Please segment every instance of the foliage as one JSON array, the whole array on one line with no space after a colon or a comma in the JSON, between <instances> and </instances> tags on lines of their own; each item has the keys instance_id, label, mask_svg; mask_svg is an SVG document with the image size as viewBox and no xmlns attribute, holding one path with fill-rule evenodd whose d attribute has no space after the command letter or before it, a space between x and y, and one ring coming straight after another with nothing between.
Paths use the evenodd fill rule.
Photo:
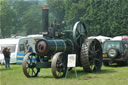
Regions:
<instances>
[{"instance_id":1,"label":"foliage","mask_svg":"<svg viewBox=\"0 0 128 85\"><path fill-rule=\"evenodd\" d=\"M119 35L128 35L128 28L127 30L128 24L128 0L50 0L34 1L14 0L0 0L0 29L2 37L10 37L12 33L13 34L18 35L35 34L43 31L40 29L42 28L41 21L41 13L40 6L42 6L43 5L45 1L47 1L49 8L49 22L50 24L55 22L56 20L57 24L61 24L63 21L63 27L64 25L66 29L72 29L73 26L75 22L79 20L84 21L91 35L104 35L113 37Z\"/></svg>"},{"instance_id":2,"label":"foliage","mask_svg":"<svg viewBox=\"0 0 128 85\"><path fill-rule=\"evenodd\" d=\"M1 6L0 15L0 21L1 27L0 25L1 33L3 34L1 34L3 38L8 37L10 37L12 34L17 35L35 34L39 34L37 33L41 32L41 12L39 4L36 2L31 2L22 0L16 1L18 0L3 0L5 1L1 1L1 3L0 8Z\"/></svg>"},{"instance_id":3,"label":"foliage","mask_svg":"<svg viewBox=\"0 0 128 85\"><path fill-rule=\"evenodd\" d=\"M14 27L12 26L14 21L13 22L14 13L12 9L11 7L10 9L10 5L7 1L6 3L6 0L1 0L0 3L0 26L1 32L3 37L9 37L11 33L11 29Z\"/></svg>"},{"instance_id":4,"label":"foliage","mask_svg":"<svg viewBox=\"0 0 128 85\"><path fill-rule=\"evenodd\" d=\"M23 26L24 30L24 32L25 30L27 34L37 34L42 31L40 30L42 29L41 26L41 10L39 9L40 7L36 4L31 5L28 9L29 10L24 11L24 13L22 17L23 17L23 20L22 20L24 27Z\"/></svg>"},{"instance_id":5,"label":"foliage","mask_svg":"<svg viewBox=\"0 0 128 85\"><path fill-rule=\"evenodd\" d=\"M65 11L64 19L66 23L67 27L74 24L77 20L85 21L86 25L87 26L89 31L91 34L92 35L104 35L114 37L112 36L123 35L128 35L128 28L127 30L128 25L126 24L128 21L128 11L126 11L128 8L128 1L126 0L65 0L65 2L63 10L65 9L64 13ZM51 5L52 3L52 7L56 6L55 4L54 6L54 2L55 2L58 0L54 0L48 5ZM51 11L53 11L58 10L55 8ZM57 11L55 11L59 14L61 14ZM58 1L61 1L63 4L63 1L59 0ZM63 5L59 4L57 6L60 5L62 6Z\"/></svg>"},{"instance_id":6,"label":"foliage","mask_svg":"<svg viewBox=\"0 0 128 85\"><path fill-rule=\"evenodd\" d=\"M53 15L54 17L51 21L54 21L56 19L59 23L60 22L64 20L65 10L65 6L64 8L65 4L65 0L47 0L48 6L49 4L50 11ZM51 22L51 23L52 23L53 22ZM53 20L53 19L54 19L54 20Z\"/></svg>"}]
</instances>

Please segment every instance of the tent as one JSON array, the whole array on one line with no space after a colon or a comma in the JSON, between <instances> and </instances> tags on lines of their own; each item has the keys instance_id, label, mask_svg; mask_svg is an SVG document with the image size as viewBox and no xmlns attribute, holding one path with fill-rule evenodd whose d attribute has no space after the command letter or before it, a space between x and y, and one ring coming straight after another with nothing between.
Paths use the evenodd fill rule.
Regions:
<instances>
[{"instance_id":1,"label":"tent","mask_svg":"<svg viewBox=\"0 0 128 85\"><path fill-rule=\"evenodd\" d=\"M97 39L102 43L107 40L111 40L113 38L109 37L100 35L98 36L92 36L87 38L90 39Z\"/></svg>"},{"instance_id":2,"label":"tent","mask_svg":"<svg viewBox=\"0 0 128 85\"><path fill-rule=\"evenodd\" d=\"M128 40L128 36L115 36L117 37L113 37L112 40Z\"/></svg>"}]
</instances>

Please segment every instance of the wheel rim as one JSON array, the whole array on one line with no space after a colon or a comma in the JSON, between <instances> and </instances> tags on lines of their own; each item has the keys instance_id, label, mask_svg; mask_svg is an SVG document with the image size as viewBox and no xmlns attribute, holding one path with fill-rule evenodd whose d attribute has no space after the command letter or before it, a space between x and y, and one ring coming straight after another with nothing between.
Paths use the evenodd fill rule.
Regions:
<instances>
[{"instance_id":1,"label":"wheel rim","mask_svg":"<svg viewBox=\"0 0 128 85\"><path fill-rule=\"evenodd\" d=\"M40 69L36 68L36 62L37 64L36 58L36 54L34 53L30 53L26 54L26 56L24 57L23 64L23 71L25 76L28 77L36 77L38 74Z\"/></svg>"},{"instance_id":2,"label":"wheel rim","mask_svg":"<svg viewBox=\"0 0 128 85\"><path fill-rule=\"evenodd\" d=\"M93 40L89 47L89 58L90 68L92 71L96 71L100 69L98 68L100 68L102 63L101 64L102 60L102 56L101 58L102 54L102 50L101 46L99 42L96 41L98 40Z\"/></svg>"},{"instance_id":3,"label":"wheel rim","mask_svg":"<svg viewBox=\"0 0 128 85\"><path fill-rule=\"evenodd\" d=\"M83 42L84 42L85 38L86 40L88 35L87 32L88 34L85 24L79 21L77 22L76 22L73 28L73 38L74 42L77 47L81 47Z\"/></svg>"},{"instance_id":4,"label":"wheel rim","mask_svg":"<svg viewBox=\"0 0 128 85\"><path fill-rule=\"evenodd\" d=\"M66 66L67 62L66 59L67 61L65 54L61 52L58 53L56 53L53 57L52 64L51 65L52 69L52 73L55 78L60 78L64 77L66 73L67 65Z\"/></svg>"},{"instance_id":5,"label":"wheel rim","mask_svg":"<svg viewBox=\"0 0 128 85\"><path fill-rule=\"evenodd\" d=\"M108 51L108 55L110 58L114 58L117 57L118 51L118 50L114 48L110 48Z\"/></svg>"}]
</instances>

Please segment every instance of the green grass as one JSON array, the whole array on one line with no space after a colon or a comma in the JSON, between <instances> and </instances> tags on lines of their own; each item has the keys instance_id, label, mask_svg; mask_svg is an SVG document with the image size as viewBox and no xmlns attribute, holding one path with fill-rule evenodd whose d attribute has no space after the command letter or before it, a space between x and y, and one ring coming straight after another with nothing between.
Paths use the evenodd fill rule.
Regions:
<instances>
[{"instance_id":1,"label":"green grass","mask_svg":"<svg viewBox=\"0 0 128 85\"><path fill-rule=\"evenodd\" d=\"M38 77L34 78L26 78L23 73L22 69L22 65L11 65L11 69L5 69L3 65L1 66L0 64L0 85L128 85L128 67L124 66L126 67L104 67L103 65L102 70L103 71L96 73L87 73L83 72L83 69L81 68L76 68L77 70L78 76L76 79L74 72L74 71L69 72L67 78L65 79L66 78L60 79L56 79L52 76L51 69L41 69L41 72L40 72Z\"/></svg>"}]
</instances>

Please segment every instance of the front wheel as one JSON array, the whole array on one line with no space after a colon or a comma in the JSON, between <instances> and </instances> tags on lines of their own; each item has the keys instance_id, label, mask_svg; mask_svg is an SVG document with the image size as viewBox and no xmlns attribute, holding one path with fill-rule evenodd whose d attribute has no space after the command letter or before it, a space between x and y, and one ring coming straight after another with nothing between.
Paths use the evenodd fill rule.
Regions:
<instances>
[{"instance_id":1,"label":"front wheel","mask_svg":"<svg viewBox=\"0 0 128 85\"><path fill-rule=\"evenodd\" d=\"M26 54L26 55L23 60L23 66L22 64L23 68L23 71L25 76L28 77L36 77L38 74L40 70L41 69L37 68L36 67L37 60L36 62L37 58L36 60L36 54L34 53L30 53Z\"/></svg>"}]
</instances>

